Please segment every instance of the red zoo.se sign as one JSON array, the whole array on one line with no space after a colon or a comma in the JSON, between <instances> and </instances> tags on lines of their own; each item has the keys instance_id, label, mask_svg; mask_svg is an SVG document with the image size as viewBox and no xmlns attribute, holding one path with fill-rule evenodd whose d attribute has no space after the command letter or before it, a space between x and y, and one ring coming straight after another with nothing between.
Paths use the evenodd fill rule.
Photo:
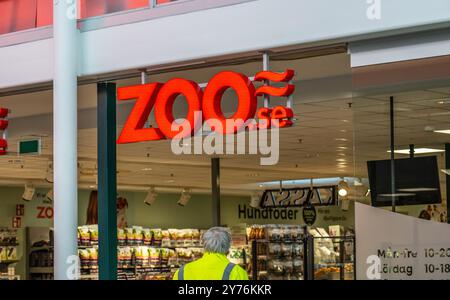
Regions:
<instances>
[{"instance_id":1,"label":"red zoo.se sign","mask_svg":"<svg viewBox=\"0 0 450 300\"><path fill-rule=\"evenodd\" d=\"M265 85L256 89L253 82L245 75L230 71L225 71L217 74L209 81L204 92L197 83L189 80L178 78L173 79L164 84L160 83L152 83L118 88L118 100L122 101L131 100L137 100L126 122L117 142L118 144L166 139L181 138L194 134L201 126L203 122L207 122L213 131L223 134L229 134L236 133L245 126L246 121L257 116L259 120L257 129L266 129L274 125L278 127L292 127L293 109L282 106L277 106L273 108L263 107L257 111L257 96L268 95L278 97L287 97L293 94L295 86L287 83L284 87L276 87ZM173 113L173 105L178 95L184 95L188 105L188 112L179 130L173 130L172 125L175 120ZM226 118L221 108L222 97L227 89L233 89L238 96L238 108L232 117ZM291 82L295 71L287 69L284 73L277 73L266 71L260 72L255 76L254 81ZM153 108L155 109L155 120L158 128L143 128ZM243 120L233 127L226 126L227 120L237 121ZM197 112L202 112L202 117L199 121L194 117ZM213 126L219 121L223 126ZM188 132L182 130L184 128L191 128Z\"/></svg>"}]
</instances>

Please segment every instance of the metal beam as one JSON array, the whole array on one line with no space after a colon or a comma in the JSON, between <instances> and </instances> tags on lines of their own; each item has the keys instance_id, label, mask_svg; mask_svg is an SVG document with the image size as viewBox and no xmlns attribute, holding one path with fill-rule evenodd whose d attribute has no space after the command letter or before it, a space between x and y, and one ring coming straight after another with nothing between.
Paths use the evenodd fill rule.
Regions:
<instances>
[{"instance_id":1,"label":"metal beam","mask_svg":"<svg viewBox=\"0 0 450 300\"><path fill-rule=\"evenodd\" d=\"M394 106L394 97L391 96L390 99L390 145L391 173L391 191L392 197L391 195L392 203L392 211L395 212L396 210L396 196L393 196L396 194L395 179L395 137Z\"/></svg>"},{"instance_id":2,"label":"metal beam","mask_svg":"<svg viewBox=\"0 0 450 300\"><path fill-rule=\"evenodd\" d=\"M446 174L446 190L447 214L448 222L450 225L450 216L448 213L450 210L450 175ZM447 143L445 146L445 166L446 170L450 170L450 143Z\"/></svg>"},{"instance_id":3,"label":"metal beam","mask_svg":"<svg viewBox=\"0 0 450 300\"><path fill-rule=\"evenodd\" d=\"M99 280L117 280L117 214L116 203L117 199L116 156L116 83L103 82L97 85L98 101L98 115L97 119L98 125L98 200L99 236Z\"/></svg>"},{"instance_id":4,"label":"metal beam","mask_svg":"<svg viewBox=\"0 0 450 300\"><path fill-rule=\"evenodd\" d=\"M53 29L54 35L54 49L52 57L54 61L53 78L53 131L54 137L53 141L54 189L54 276L56 280L71 280L78 279L78 268L77 263L78 259L77 238L78 212L77 159L77 63L78 36L76 24L76 20L68 17L67 13L71 5L68 1L54 1L53 9L54 13L54 25Z\"/></svg>"},{"instance_id":5,"label":"metal beam","mask_svg":"<svg viewBox=\"0 0 450 300\"><path fill-rule=\"evenodd\" d=\"M221 225L220 202L220 159L218 158L212 158L211 161L211 166L212 200L212 206L213 226L219 226Z\"/></svg>"}]
</instances>

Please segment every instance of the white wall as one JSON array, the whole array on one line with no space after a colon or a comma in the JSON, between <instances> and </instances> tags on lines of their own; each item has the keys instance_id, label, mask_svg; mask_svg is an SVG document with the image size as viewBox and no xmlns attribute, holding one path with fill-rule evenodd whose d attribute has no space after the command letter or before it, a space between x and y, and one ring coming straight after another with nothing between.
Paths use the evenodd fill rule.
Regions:
<instances>
[{"instance_id":1,"label":"white wall","mask_svg":"<svg viewBox=\"0 0 450 300\"><path fill-rule=\"evenodd\" d=\"M374 37L447 26L450 19L450 2L446 0L416 1L412 2L408 0L381 1L381 20L369 20L366 13L369 6L366 1L358 0L337 1L333 0L258 0L236 5L153 19L147 21L83 32L80 36L80 76L87 76L143 67L194 60L203 60L213 57L293 45L305 45L359 40ZM52 76L52 39L42 41L0 48L0 89L22 85L50 81Z\"/></svg>"}]
</instances>

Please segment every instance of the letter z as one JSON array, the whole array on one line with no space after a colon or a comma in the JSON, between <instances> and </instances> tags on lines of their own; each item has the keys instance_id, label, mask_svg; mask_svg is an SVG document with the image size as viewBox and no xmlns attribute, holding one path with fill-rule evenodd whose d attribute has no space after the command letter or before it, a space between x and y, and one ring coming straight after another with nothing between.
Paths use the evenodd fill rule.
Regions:
<instances>
[{"instance_id":1,"label":"letter z","mask_svg":"<svg viewBox=\"0 0 450 300\"><path fill-rule=\"evenodd\" d=\"M118 88L118 101L137 99L135 105L128 118L117 141L118 144L131 143L154 140L166 139L164 135L159 128L143 128L144 125L156 101L157 95L162 84L158 83L153 83L149 84L139 85Z\"/></svg>"}]
</instances>

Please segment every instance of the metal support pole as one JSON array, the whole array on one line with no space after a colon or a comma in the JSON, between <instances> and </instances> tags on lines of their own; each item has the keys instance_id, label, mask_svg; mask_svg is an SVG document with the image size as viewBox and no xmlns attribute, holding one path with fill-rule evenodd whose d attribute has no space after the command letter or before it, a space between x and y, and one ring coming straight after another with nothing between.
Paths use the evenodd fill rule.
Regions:
<instances>
[{"instance_id":1,"label":"metal support pole","mask_svg":"<svg viewBox=\"0 0 450 300\"><path fill-rule=\"evenodd\" d=\"M450 216L448 212L450 211L450 175L448 174L446 174L446 185L447 213L448 222L450 225ZM445 167L447 171L450 170L450 143L447 143L445 146Z\"/></svg>"},{"instance_id":2,"label":"metal support pole","mask_svg":"<svg viewBox=\"0 0 450 300\"><path fill-rule=\"evenodd\" d=\"M76 18L68 16L68 12L74 9L73 5L67 1L53 1L53 26L54 61L53 102L53 151L54 179L54 279L59 280L74 280L79 278L78 265L78 247L77 242L78 208L77 181L78 177L77 166L77 44L77 27Z\"/></svg>"},{"instance_id":3,"label":"metal support pole","mask_svg":"<svg viewBox=\"0 0 450 300\"><path fill-rule=\"evenodd\" d=\"M415 156L415 148L414 144L410 144L409 147L410 151L409 149L410 158L414 158Z\"/></svg>"},{"instance_id":4,"label":"metal support pole","mask_svg":"<svg viewBox=\"0 0 450 300\"><path fill-rule=\"evenodd\" d=\"M269 71L270 66L269 68L270 61L269 54L268 52L264 52L263 55L263 71ZM264 107L269 107L270 103L270 96L268 95L264 95L263 99L264 103ZM264 85L268 85L270 84L268 80L264 80Z\"/></svg>"},{"instance_id":5,"label":"metal support pole","mask_svg":"<svg viewBox=\"0 0 450 300\"><path fill-rule=\"evenodd\" d=\"M212 208L213 222L213 226L219 226L221 225L220 202L220 159L218 158L212 158L211 161L211 170L212 192Z\"/></svg>"},{"instance_id":6,"label":"metal support pole","mask_svg":"<svg viewBox=\"0 0 450 300\"><path fill-rule=\"evenodd\" d=\"M155 8L157 5L157 0L149 0L149 4L150 8Z\"/></svg>"},{"instance_id":7,"label":"metal support pole","mask_svg":"<svg viewBox=\"0 0 450 300\"><path fill-rule=\"evenodd\" d=\"M98 128L98 212L99 223L98 225L99 233L99 280L117 280L117 210L116 206L117 200L116 157L116 83L104 83L97 84L98 102L98 114L97 118Z\"/></svg>"},{"instance_id":8,"label":"metal support pole","mask_svg":"<svg viewBox=\"0 0 450 300\"><path fill-rule=\"evenodd\" d=\"M390 99L390 146L391 174L391 178L392 210L394 213L396 210L396 198L395 193L396 195L395 178L395 137L394 106L394 97L391 96Z\"/></svg>"}]
</instances>

